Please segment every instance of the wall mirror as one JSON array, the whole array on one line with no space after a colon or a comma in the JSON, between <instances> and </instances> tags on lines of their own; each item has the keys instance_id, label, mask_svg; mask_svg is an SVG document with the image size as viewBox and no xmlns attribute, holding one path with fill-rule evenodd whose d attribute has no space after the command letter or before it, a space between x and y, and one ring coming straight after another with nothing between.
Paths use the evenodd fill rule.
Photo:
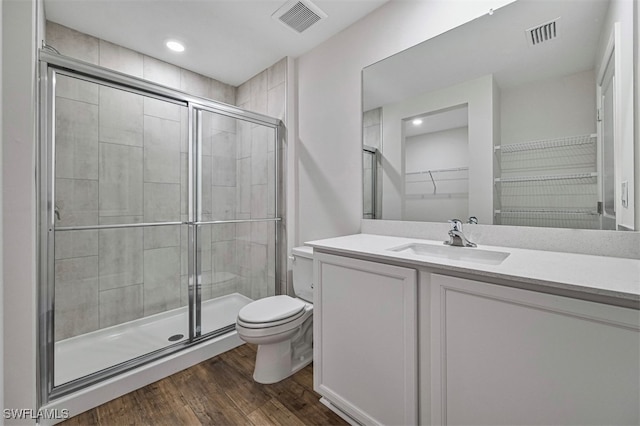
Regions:
<instances>
[{"instance_id":1,"label":"wall mirror","mask_svg":"<svg viewBox=\"0 0 640 426\"><path fill-rule=\"evenodd\" d=\"M633 2L629 0L519 0L363 69L363 208L366 218L435 222L453 218L478 217L478 223L592 229L635 230L634 196L633 81Z\"/></svg>"}]
</instances>

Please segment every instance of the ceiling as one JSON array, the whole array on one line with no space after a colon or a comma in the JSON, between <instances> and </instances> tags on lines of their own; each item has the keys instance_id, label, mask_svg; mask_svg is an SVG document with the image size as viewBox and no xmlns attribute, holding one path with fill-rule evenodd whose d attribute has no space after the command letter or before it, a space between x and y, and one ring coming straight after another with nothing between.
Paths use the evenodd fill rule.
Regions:
<instances>
[{"instance_id":1,"label":"ceiling","mask_svg":"<svg viewBox=\"0 0 640 426\"><path fill-rule=\"evenodd\" d=\"M419 116L404 120L404 137L410 137L449 130L468 126L468 107L466 104L437 112ZM421 120L420 124L414 124L413 119Z\"/></svg>"},{"instance_id":2,"label":"ceiling","mask_svg":"<svg viewBox=\"0 0 640 426\"><path fill-rule=\"evenodd\" d=\"M384 0L314 0L314 4L328 15L302 33L297 33L270 16L287 1L257 0L44 0L46 19L82 32L128 48L235 86L241 84L286 56L297 57L312 49L388 1ZM186 47L185 52L177 53L169 51L164 44L169 38L181 41Z\"/></svg>"},{"instance_id":3,"label":"ceiling","mask_svg":"<svg viewBox=\"0 0 640 426\"><path fill-rule=\"evenodd\" d=\"M367 110L429 92L493 73L495 81L500 88L514 87L529 82L593 69L601 31L610 0L519 0L497 10L491 15L486 15L365 68L363 75L363 108ZM553 20L560 17L558 24L559 37L534 47L529 45L525 30Z\"/></svg>"}]
</instances>

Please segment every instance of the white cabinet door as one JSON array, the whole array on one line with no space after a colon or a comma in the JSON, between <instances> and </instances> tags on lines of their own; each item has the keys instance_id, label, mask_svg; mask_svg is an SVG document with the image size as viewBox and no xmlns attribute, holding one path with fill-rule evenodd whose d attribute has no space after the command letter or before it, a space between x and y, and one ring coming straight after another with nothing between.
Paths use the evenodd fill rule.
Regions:
<instances>
[{"instance_id":1,"label":"white cabinet door","mask_svg":"<svg viewBox=\"0 0 640 426\"><path fill-rule=\"evenodd\" d=\"M314 384L315 390L348 415L364 424L412 425L417 423L417 270L319 253L314 254L315 287L314 302Z\"/></svg>"},{"instance_id":2,"label":"white cabinet door","mask_svg":"<svg viewBox=\"0 0 640 426\"><path fill-rule=\"evenodd\" d=\"M432 424L517 425L527 424L564 425L636 425L640 423L640 312L635 310L451 277L433 274L431 278L432 350L431 356L432 392Z\"/></svg>"}]
</instances>

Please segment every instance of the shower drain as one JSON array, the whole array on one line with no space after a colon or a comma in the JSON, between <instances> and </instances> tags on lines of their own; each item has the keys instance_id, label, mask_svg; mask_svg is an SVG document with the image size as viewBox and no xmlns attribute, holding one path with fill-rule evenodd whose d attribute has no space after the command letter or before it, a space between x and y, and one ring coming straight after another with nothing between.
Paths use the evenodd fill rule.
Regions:
<instances>
[{"instance_id":1,"label":"shower drain","mask_svg":"<svg viewBox=\"0 0 640 426\"><path fill-rule=\"evenodd\" d=\"M170 336L168 339L168 341L174 342L182 339L185 336L182 334L177 334Z\"/></svg>"}]
</instances>

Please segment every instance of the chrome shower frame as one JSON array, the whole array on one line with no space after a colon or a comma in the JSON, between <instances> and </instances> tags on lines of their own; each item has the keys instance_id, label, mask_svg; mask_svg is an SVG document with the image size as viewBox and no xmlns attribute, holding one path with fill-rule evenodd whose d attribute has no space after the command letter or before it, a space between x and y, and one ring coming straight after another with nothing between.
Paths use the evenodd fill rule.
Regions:
<instances>
[{"instance_id":1,"label":"chrome shower frame","mask_svg":"<svg viewBox=\"0 0 640 426\"><path fill-rule=\"evenodd\" d=\"M41 49L39 53L39 140L36 171L39 245L38 249L37 328L37 367L38 407L138 367L235 330L235 324L203 335L201 331L201 313L200 309L202 274L199 269L200 243L197 238L199 226L226 223L275 222L275 260L274 269L276 294L282 293L281 285L283 250L283 217L284 207L281 203L284 182L282 169L286 131L281 120L189 94L141 79ZM188 225L188 277L189 339L61 385L54 387L54 280L55 270L54 247L56 231L89 230L150 226L166 226L171 225ZM188 107L188 134L189 139L188 166L188 221L64 227L55 227L55 151L55 81L58 74L93 82ZM239 220L198 221L197 168L199 149L196 143L201 127L201 111L211 112L273 128L275 135L275 208L274 217Z\"/></svg>"}]
</instances>

